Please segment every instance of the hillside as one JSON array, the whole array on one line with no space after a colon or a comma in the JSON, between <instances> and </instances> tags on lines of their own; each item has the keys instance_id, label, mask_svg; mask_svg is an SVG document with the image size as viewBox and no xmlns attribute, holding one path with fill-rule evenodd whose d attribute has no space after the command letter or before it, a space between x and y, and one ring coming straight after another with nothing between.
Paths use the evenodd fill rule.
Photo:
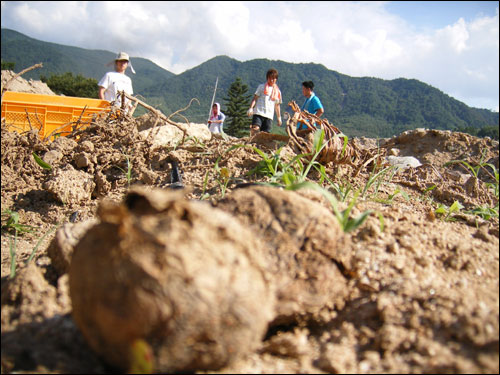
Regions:
<instances>
[{"instance_id":1,"label":"hillside","mask_svg":"<svg viewBox=\"0 0 500 375\"><path fill-rule=\"evenodd\" d=\"M134 57L130 58L138 74L132 76L135 93L145 98L148 103L169 114L187 106L192 98L197 98L200 104L195 102L183 114L194 122L205 122L207 117L216 79L219 78L216 99L225 108L224 98L231 83L239 76L252 95L258 84L265 81L265 72L272 66L279 71L278 83L283 93L284 105L281 110L286 110L286 103L293 99L300 104L304 101L301 91L301 82L312 79L316 86L315 91L322 101L325 108L324 116L350 136L389 137L410 129L423 128L449 130L461 130L468 129L474 133L483 130L498 139L499 114L485 109L472 108L429 85L417 80L401 78L393 80L385 80L369 77L355 78L328 69L322 65L312 63L304 64L294 64L276 60L258 59L242 62L226 56L217 56L177 76L163 69L146 59ZM67 71L97 79L108 69L105 64L114 58L114 52L90 50L38 41L12 30L1 29L1 48L2 60L16 62L16 71L42 61L44 68L27 73L25 78L37 78L41 75L59 74ZM273 132L283 132L285 130L274 127Z\"/></svg>"},{"instance_id":2,"label":"hillside","mask_svg":"<svg viewBox=\"0 0 500 375\"><path fill-rule=\"evenodd\" d=\"M108 71L113 68L106 65L115 58L118 51L114 52L99 50L92 50L46 42L33 39L13 30L1 28L1 55L2 61L15 62L15 71L17 72L34 64L42 62L43 68L31 71L23 76L27 79L39 79L41 75L48 77L52 74L60 74L71 71L74 75L80 74L88 78L100 79ZM147 59L131 56L131 60L137 74L133 75L128 69L127 73L133 76L135 93L140 93L146 88L166 80L175 75Z\"/></svg>"}]
</instances>

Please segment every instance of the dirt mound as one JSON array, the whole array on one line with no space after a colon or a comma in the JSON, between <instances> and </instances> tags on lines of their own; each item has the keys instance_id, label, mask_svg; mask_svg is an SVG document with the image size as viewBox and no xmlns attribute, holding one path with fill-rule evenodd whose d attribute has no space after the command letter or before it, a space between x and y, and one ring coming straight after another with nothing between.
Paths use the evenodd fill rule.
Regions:
<instances>
[{"instance_id":1,"label":"dirt mound","mask_svg":"<svg viewBox=\"0 0 500 375\"><path fill-rule=\"evenodd\" d=\"M2 88L6 89L6 91L22 92L49 95L55 95L55 93L44 83L40 81L30 79L29 81L19 76L12 80L12 78L17 74L12 71L2 70L1 73L1 82ZM5 85L8 83L8 86Z\"/></svg>"},{"instance_id":2,"label":"dirt mound","mask_svg":"<svg viewBox=\"0 0 500 375\"><path fill-rule=\"evenodd\" d=\"M233 373L499 373L499 284L498 177L498 142L454 132L418 129L384 140L353 139L361 148L380 149L380 155L417 158L421 166L394 168L384 156L378 166L369 163L356 174L351 165L327 165L324 174L312 167L305 180L314 184L294 192L275 186L287 184L303 172L285 138L268 135L251 138L212 137L207 139L185 136L175 143L159 143L138 128L148 121L123 117L101 119L69 137L58 137L54 142L42 143L36 134L1 131L2 275L2 371L93 373L117 372L109 353L101 357L93 351L73 320L68 273L74 250L93 240L116 247L145 267L123 274L111 264L100 271L102 277L117 275L131 287L114 289L122 296L138 287L162 298L151 311L166 311L174 306L178 314L167 326L194 349L190 353L182 352L183 345L173 341L167 350L160 341L151 339L156 369L169 368L170 355L187 355L200 373L216 367L218 372ZM188 288L191 279L211 283L218 274L227 286L253 268L245 269L246 255L240 257L241 274L232 276L224 248L208 251L218 240L226 246L228 237L254 247L246 252L262 252L275 281L277 306L260 339L245 347L245 331L227 336L224 330L254 308L256 298L242 299L240 291L222 293L213 316L194 313L214 304L201 287L188 289L195 297L185 316L180 313L181 302L166 302L174 295L154 282L168 273L158 272L164 261L190 271L173 277ZM123 220L123 226L100 237L84 237L87 230L104 221L98 212L104 199L126 206L131 186L171 190L181 185L183 199L165 205L169 210L153 215L144 213L156 205L142 201L136 213L116 216L109 210L107 220ZM180 247L163 253L170 239L160 234L173 227L183 229L171 237L180 243L207 244L199 247ZM133 326L121 325L116 330L122 334L133 332L123 327L147 329L166 320L147 319ZM203 316L213 322L213 333L204 324L198 335L186 328L191 321L203 324ZM103 286L99 298L109 298L114 309L127 298L112 297ZM321 186L336 198L336 212L323 192L311 186ZM226 361L231 345L241 354L234 362ZM137 242L158 250L141 257L133 249L148 250ZM199 201L208 201L221 216L206 208L197 210ZM33 159L34 152L52 167L45 170ZM90 314L98 313L96 305L87 305ZM208 359L222 359L210 368ZM207 350L217 354L204 358L202 353ZM118 321L108 314L110 326ZM253 186L266 182L275 187ZM189 357L199 349L197 360ZM199 229L204 222L210 230ZM212 284L222 291L226 286Z\"/></svg>"}]
</instances>

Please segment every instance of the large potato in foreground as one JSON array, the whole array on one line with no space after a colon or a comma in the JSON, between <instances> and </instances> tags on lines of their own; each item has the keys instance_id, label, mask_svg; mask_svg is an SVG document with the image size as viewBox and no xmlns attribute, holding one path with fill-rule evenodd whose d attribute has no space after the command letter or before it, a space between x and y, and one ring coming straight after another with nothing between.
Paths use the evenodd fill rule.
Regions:
<instances>
[{"instance_id":1,"label":"large potato in foreground","mask_svg":"<svg viewBox=\"0 0 500 375\"><path fill-rule=\"evenodd\" d=\"M122 205L101 203L99 215L102 222L89 230L76 246L70 267L70 291L74 319L93 349L111 364L126 370L131 368L130 351L133 343L144 340L154 351L154 370L165 372L220 368L242 354L251 351L260 343L274 314L274 293L257 249L262 246L258 239L229 214L201 202L184 200L182 193L159 190L136 189L128 194Z\"/></svg>"}]
</instances>

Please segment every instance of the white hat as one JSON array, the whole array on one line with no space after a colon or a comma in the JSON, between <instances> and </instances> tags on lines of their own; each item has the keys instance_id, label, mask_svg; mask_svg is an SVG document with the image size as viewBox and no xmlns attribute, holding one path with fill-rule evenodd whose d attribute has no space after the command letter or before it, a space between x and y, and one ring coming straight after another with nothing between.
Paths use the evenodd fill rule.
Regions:
<instances>
[{"instance_id":1,"label":"white hat","mask_svg":"<svg viewBox=\"0 0 500 375\"><path fill-rule=\"evenodd\" d=\"M114 60L114 61L108 63L107 66L109 66L116 62L117 61L123 60L128 61L128 65L130 68L133 74L135 74L136 73L130 61L129 56L127 53L123 52L119 52L117 56Z\"/></svg>"},{"instance_id":2,"label":"white hat","mask_svg":"<svg viewBox=\"0 0 500 375\"><path fill-rule=\"evenodd\" d=\"M115 61L122 60L130 61L129 60L129 55L127 53L123 52L119 52L119 53L115 59Z\"/></svg>"}]
</instances>

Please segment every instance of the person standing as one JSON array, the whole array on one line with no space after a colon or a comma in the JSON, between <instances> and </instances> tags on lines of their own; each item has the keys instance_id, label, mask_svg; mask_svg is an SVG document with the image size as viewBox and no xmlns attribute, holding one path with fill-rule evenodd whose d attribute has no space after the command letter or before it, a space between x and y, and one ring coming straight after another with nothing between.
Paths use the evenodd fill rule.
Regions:
<instances>
[{"instance_id":1,"label":"person standing","mask_svg":"<svg viewBox=\"0 0 500 375\"><path fill-rule=\"evenodd\" d=\"M209 130L213 133L223 133L223 124L225 119L225 115L220 111L220 104L216 102L216 103L213 104L212 109L211 115L208 121L209 126Z\"/></svg>"},{"instance_id":2,"label":"person standing","mask_svg":"<svg viewBox=\"0 0 500 375\"><path fill-rule=\"evenodd\" d=\"M304 103L301 108L302 111L306 111L319 117L324 113L324 109L319 97L316 96L313 90L314 88L314 83L311 81L304 81L302 84L302 92L306 99ZM306 125L300 122L297 125L297 130L303 129L307 129Z\"/></svg>"},{"instance_id":3,"label":"person standing","mask_svg":"<svg viewBox=\"0 0 500 375\"><path fill-rule=\"evenodd\" d=\"M122 104L119 92L123 91L129 95L133 95L132 80L124 73L129 65L131 70L135 75L135 71L130 63L129 54L122 52L120 52L114 61L115 69L114 71L108 72L102 77L98 84L99 88L98 94L100 99L109 101L115 106L121 108ZM128 99L126 101L126 106L130 104Z\"/></svg>"},{"instance_id":4,"label":"person standing","mask_svg":"<svg viewBox=\"0 0 500 375\"><path fill-rule=\"evenodd\" d=\"M266 74L266 83L260 84L257 88L247 113L249 117L252 117L252 121L250 127L250 136L255 135L258 131L270 132L274 115L276 111L278 127L282 124L280 109L280 105L282 102L281 92L277 84L278 74L277 69L269 69Z\"/></svg>"}]
</instances>

